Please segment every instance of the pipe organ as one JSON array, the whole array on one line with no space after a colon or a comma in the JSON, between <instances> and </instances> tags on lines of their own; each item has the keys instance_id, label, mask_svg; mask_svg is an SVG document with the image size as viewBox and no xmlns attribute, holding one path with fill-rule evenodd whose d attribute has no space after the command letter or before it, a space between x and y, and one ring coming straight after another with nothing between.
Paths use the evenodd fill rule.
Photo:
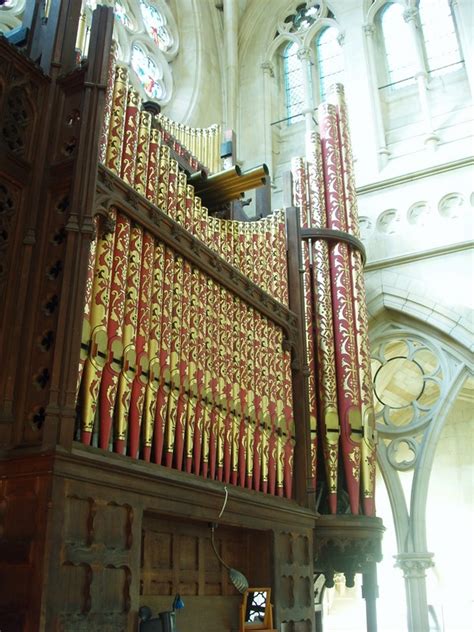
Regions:
<instances>
[{"instance_id":1,"label":"pipe organ","mask_svg":"<svg viewBox=\"0 0 474 632\"><path fill-rule=\"evenodd\" d=\"M346 115L342 95L320 109L320 138L314 135L311 155L293 162L294 206L254 221L225 220L212 215L220 203L269 178L264 165L243 173L238 167L221 172L216 157L217 126L198 131L157 115L150 103L143 104L126 67L117 63L113 7L96 6L89 30L77 0L50 0L47 24L37 2L27 0L22 33L0 38L0 110L4 116L0 186L4 243L0 251L0 348L3 364L0 374L0 487L4 557L0 561L0 575L6 578L0 609L1 629L136 630L139 607L152 602L157 612L169 607L170 595L180 591L185 597L190 629L229 629L238 596L209 548L208 522L219 520L216 546L225 561L258 585L274 588L276 627L307 630L314 626L313 580L315 570L332 582L334 571L367 575L380 555L381 522L372 516L375 444L362 268ZM336 515L358 511L361 498L364 516ZM87 63L78 63L78 48L87 55ZM343 506L347 490L351 507Z\"/></svg>"},{"instance_id":2,"label":"pipe organ","mask_svg":"<svg viewBox=\"0 0 474 632\"><path fill-rule=\"evenodd\" d=\"M290 352L284 349L283 330L198 267L123 210L112 208L104 217L96 216L96 239L90 254L83 334L79 398L81 414L81 441L124 454L271 494L292 496L292 467L295 438L292 399L292 373ZM313 134L311 156L293 160L294 203L301 211L304 328L311 480L314 491L318 484L318 470L324 471L328 512L335 514L342 485L347 491L351 513L358 514L361 495L365 514L374 514L374 428L361 253L357 248L358 226L347 119L342 92L337 89L336 104L323 104L319 110L321 136ZM225 220L210 215L205 203L212 205L219 195L232 195L246 184L264 181L269 171L263 166L242 174L238 166L209 176L203 170L185 173L180 165L166 135L171 134L208 162L214 160L212 134L197 135L189 128L142 109L139 96L129 81L127 68L115 64L115 51L112 47L100 157L105 167L163 212L184 231L259 288L285 307L289 301L285 212L279 209L263 220L248 222Z\"/></svg>"}]
</instances>

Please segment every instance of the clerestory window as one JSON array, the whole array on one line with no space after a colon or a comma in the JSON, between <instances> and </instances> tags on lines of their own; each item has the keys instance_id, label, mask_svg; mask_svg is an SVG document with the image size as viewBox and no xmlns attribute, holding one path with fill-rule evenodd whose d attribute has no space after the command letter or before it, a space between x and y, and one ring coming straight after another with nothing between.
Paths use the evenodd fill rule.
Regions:
<instances>
[{"instance_id":1,"label":"clerestory window","mask_svg":"<svg viewBox=\"0 0 474 632\"><path fill-rule=\"evenodd\" d=\"M282 51L282 66L284 83L285 117L289 125L301 121L306 104L306 90L311 104L315 107L326 98L332 84L343 81L344 66L340 32L332 14L323 4L308 2L297 7L296 13L288 16L280 26L276 37L283 40Z\"/></svg>"}]
</instances>

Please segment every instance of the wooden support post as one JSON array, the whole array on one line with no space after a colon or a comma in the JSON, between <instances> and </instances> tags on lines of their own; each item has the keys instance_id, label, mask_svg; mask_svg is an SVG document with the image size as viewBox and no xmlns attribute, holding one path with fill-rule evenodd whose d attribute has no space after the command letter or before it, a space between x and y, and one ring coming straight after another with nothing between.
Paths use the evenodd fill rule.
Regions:
<instances>
[{"instance_id":1,"label":"wooden support post","mask_svg":"<svg viewBox=\"0 0 474 632\"><path fill-rule=\"evenodd\" d=\"M311 483L310 435L307 374L309 369L306 365L306 358L304 334L303 273L301 255L301 243L299 210L293 206L286 209L287 224L288 264L289 294L289 308L298 315L299 321L298 335L296 347L292 349L292 373L295 431L295 451L294 462L293 495L300 504L311 509L315 509L315 492Z\"/></svg>"},{"instance_id":2,"label":"wooden support post","mask_svg":"<svg viewBox=\"0 0 474 632\"><path fill-rule=\"evenodd\" d=\"M27 55L38 63L46 74L51 74L53 67L59 68L62 74L69 72L76 66L76 57L75 46L81 7L81 3L74 0L52 0L48 3L40 3L36 1L34 9L30 6L25 12L28 20L31 24L31 31L27 48Z\"/></svg>"},{"instance_id":3,"label":"wooden support post","mask_svg":"<svg viewBox=\"0 0 474 632\"><path fill-rule=\"evenodd\" d=\"M59 310L58 327L51 378L50 397L46 412L43 442L45 447L58 443L69 448L73 440L78 359L82 326L84 293L87 271L88 252L93 229L92 222L97 174L99 141L103 115L106 82L113 24L113 14L111 8L99 7L94 13L92 27L88 69L84 81L81 98L81 124L78 133L78 146L70 193L69 214L65 228L67 235L62 296ZM68 97L66 94L64 107L66 111Z\"/></svg>"}]
</instances>

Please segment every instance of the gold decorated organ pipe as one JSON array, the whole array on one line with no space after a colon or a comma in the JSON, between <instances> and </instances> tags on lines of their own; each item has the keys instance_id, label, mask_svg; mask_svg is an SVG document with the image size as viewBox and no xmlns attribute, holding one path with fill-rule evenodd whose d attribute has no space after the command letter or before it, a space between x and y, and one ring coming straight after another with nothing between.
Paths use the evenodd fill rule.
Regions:
<instances>
[{"instance_id":1,"label":"gold decorated organ pipe","mask_svg":"<svg viewBox=\"0 0 474 632\"><path fill-rule=\"evenodd\" d=\"M334 321L336 358L336 372L338 379L338 399L341 427L341 444L344 468L352 514L357 515L359 510L360 468L360 449L362 426L357 352L350 266L349 246L341 241L329 246ZM331 104L323 104L318 108L321 136L323 163L326 182L326 203L328 228L345 231L347 227L344 211L342 180L336 109Z\"/></svg>"},{"instance_id":2,"label":"gold decorated organ pipe","mask_svg":"<svg viewBox=\"0 0 474 632\"><path fill-rule=\"evenodd\" d=\"M212 384L216 350L215 329L215 321L216 297L212 279L207 276L206 281L207 298L206 305L206 322L205 355L207 360L204 378L204 388L205 408L202 427L202 477L207 478L209 472L211 424L211 418L213 414L213 401Z\"/></svg>"},{"instance_id":3,"label":"gold decorated organ pipe","mask_svg":"<svg viewBox=\"0 0 474 632\"><path fill-rule=\"evenodd\" d=\"M203 138L203 130L197 127L196 132L196 154L195 154L199 161L202 162L202 158Z\"/></svg>"},{"instance_id":4,"label":"gold decorated organ pipe","mask_svg":"<svg viewBox=\"0 0 474 632\"><path fill-rule=\"evenodd\" d=\"M198 268L192 268L191 273L189 289L189 341L188 364L187 370L188 376L188 399L186 411L185 429L185 453L184 468L186 472L191 473L194 453L194 443L196 423L196 417L198 413L198 368L199 356L198 339L199 335L198 328L200 324L199 317L199 304L202 299L200 291L200 280Z\"/></svg>"},{"instance_id":5,"label":"gold decorated organ pipe","mask_svg":"<svg viewBox=\"0 0 474 632\"><path fill-rule=\"evenodd\" d=\"M183 466L184 450L184 443L186 428L186 418L189 396L189 373L190 351L190 340L189 336L190 328L191 304L190 299L192 275L191 263L184 259L183 266L182 315L181 314L180 331L179 378L179 393L177 406L175 440L175 465L176 469L182 470Z\"/></svg>"},{"instance_id":6,"label":"gold decorated organ pipe","mask_svg":"<svg viewBox=\"0 0 474 632\"><path fill-rule=\"evenodd\" d=\"M235 298L229 291L224 290L225 305L223 317L224 319L224 371L222 376L223 382L223 405L225 413L224 416L224 482L229 483L231 478L233 443L233 439L236 429L234 399L234 385L239 379L234 362L233 348L232 344L233 326L233 321L235 318Z\"/></svg>"},{"instance_id":7,"label":"gold decorated organ pipe","mask_svg":"<svg viewBox=\"0 0 474 632\"><path fill-rule=\"evenodd\" d=\"M248 365L246 361L246 334L244 328L244 305L240 298L236 296L236 302L234 328L235 334L233 340L233 346L234 362L236 366L236 373L239 378L235 384L234 395L234 405L236 421L236 435L234 439L234 449L231 482L236 485L239 484L242 488L245 484L245 476L246 450L245 446L246 436L245 408L246 400L246 390L248 369Z\"/></svg>"},{"instance_id":8,"label":"gold decorated organ pipe","mask_svg":"<svg viewBox=\"0 0 474 632\"><path fill-rule=\"evenodd\" d=\"M141 101L138 93L134 88L129 87L126 110L121 171L121 178L131 186L134 185L136 167L139 123L140 112L139 112Z\"/></svg>"},{"instance_id":9,"label":"gold decorated organ pipe","mask_svg":"<svg viewBox=\"0 0 474 632\"><path fill-rule=\"evenodd\" d=\"M150 317L149 356L150 360L148 381L146 385L144 411L143 457L146 461L150 461L153 438L156 405L160 376L160 355L163 301L163 282L165 258L165 247L163 243L158 241L155 244L150 307L151 312Z\"/></svg>"},{"instance_id":10,"label":"gold decorated organ pipe","mask_svg":"<svg viewBox=\"0 0 474 632\"><path fill-rule=\"evenodd\" d=\"M373 387L370 364L370 350L368 336L368 319L362 257L358 250L352 249L351 253L352 282L356 323L356 338L359 363L359 375L361 394L361 406L363 433L361 445L361 481L363 510L365 515L374 516L375 512L374 496L375 492L375 413L373 403ZM360 239L355 181L353 170L353 161L347 109L342 84L335 84L330 95L330 100L336 105L341 148L341 152L347 227L349 233Z\"/></svg>"},{"instance_id":11,"label":"gold decorated organ pipe","mask_svg":"<svg viewBox=\"0 0 474 632\"><path fill-rule=\"evenodd\" d=\"M337 486L340 425L338 409L336 367L334 333L332 318L331 283L329 264L329 251L328 242L323 239L312 240L311 246L313 259L313 300L315 324L317 335L317 372L320 438L327 480L329 511L335 515L337 508ZM312 152L308 166L311 209L310 207L311 228L327 228L323 169L319 135L314 132L311 142Z\"/></svg>"},{"instance_id":12,"label":"gold decorated organ pipe","mask_svg":"<svg viewBox=\"0 0 474 632\"><path fill-rule=\"evenodd\" d=\"M138 139L136 159L136 168L134 178L134 187L137 192L146 197L147 189L148 165L149 157L149 152L151 129L151 114L145 111L141 111L139 117L139 124Z\"/></svg>"},{"instance_id":13,"label":"gold decorated organ pipe","mask_svg":"<svg viewBox=\"0 0 474 632\"><path fill-rule=\"evenodd\" d=\"M277 252L279 257L278 262L278 277L280 281L280 287L279 300L287 307L289 303L288 286L287 252L286 229L286 214L285 210L279 210L278 235L278 248Z\"/></svg>"},{"instance_id":14,"label":"gold decorated organ pipe","mask_svg":"<svg viewBox=\"0 0 474 632\"><path fill-rule=\"evenodd\" d=\"M193 223L191 227L191 232L198 238L203 242L205 242L205 234L204 236L201 229L202 223L202 214L203 216L202 203L201 198L195 195L193 205Z\"/></svg>"},{"instance_id":15,"label":"gold decorated organ pipe","mask_svg":"<svg viewBox=\"0 0 474 632\"><path fill-rule=\"evenodd\" d=\"M128 69L118 65L115 72L115 80L114 84L110 122L108 135L108 139L105 164L114 174L121 176L122 158L122 152L125 122L125 112L127 103L128 81Z\"/></svg>"},{"instance_id":16,"label":"gold decorated organ pipe","mask_svg":"<svg viewBox=\"0 0 474 632\"><path fill-rule=\"evenodd\" d=\"M209 138L208 130L209 129L206 128L202 129L202 153L200 157L199 158L201 163L205 165L208 169L209 167L208 142Z\"/></svg>"},{"instance_id":17,"label":"gold decorated organ pipe","mask_svg":"<svg viewBox=\"0 0 474 632\"><path fill-rule=\"evenodd\" d=\"M190 149L191 153L193 156L197 156L196 151L196 130L193 128L191 128L190 135Z\"/></svg>"},{"instance_id":18,"label":"gold decorated organ pipe","mask_svg":"<svg viewBox=\"0 0 474 632\"><path fill-rule=\"evenodd\" d=\"M108 341L107 360L103 371L100 390L100 408L99 448L108 449L111 434L117 389L123 358L123 327L125 311L125 305L126 283L130 242L130 220L118 211L116 218L114 240L110 297L108 307L107 337Z\"/></svg>"},{"instance_id":19,"label":"gold decorated organ pipe","mask_svg":"<svg viewBox=\"0 0 474 632\"><path fill-rule=\"evenodd\" d=\"M208 298L213 301L211 336L211 357L210 368L211 374L210 385L211 407L209 434L209 475L211 479L215 479L220 454L218 454L218 438L222 420L220 406L221 403L220 388L221 364L222 360L221 347L222 337L220 323L221 325L221 314L222 308L219 287L216 282L212 279L211 284L212 299Z\"/></svg>"},{"instance_id":20,"label":"gold decorated organ pipe","mask_svg":"<svg viewBox=\"0 0 474 632\"><path fill-rule=\"evenodd\" d=\"M227 328L226 312L228 312L229 307L227 303L226 291L223 286L216 285L216 291L219 293L217 299L219 303L218 324L219 337L218 352L218 366L217 375L218 375L216 403L217 413L216 436L216 443L217 465L216 471L218 480L222 482L224 474L225 450L226 416L225 411L226 398L225 400L225 378L229 379L229 374L226 375L226 368L227 355L229 348L229 344Z\"/></svg>"},{"instance_id":21,"label":"gold decorated organ pipe","mask_svg":"<svg viewBox=\"0 0 474 632\"><path fill-rule=\"evenodd\" d=\"M213 136L213 158L212 167L211 167L214 172L218 172L220 169L220 126L216 125L215 130Z\"/></svg>"},{"instance_id":22,"label":"gold decorated organ pipe","mask_svg":"<svg viewBox=\"0 0 474 632\"><path fill-rule=\"evenodd\" d=\"M159 382L156 402L155 417L153 459L155 463L161 464L163 456L167 416L168 400L171 386L170 371L170 358L172 334L172 324L174 295L173 288L175 273L175 259L174 252L166 246L165 251L163 274L162 299L161 334L159 357Z\"/></svg>"},{"instance_id":23,"label":"gold decorated organ pipe","mask_svg":"<svg viewBox=\"0 0 474 632\"><path fill-rule=\"evenodd\" d=\"M264 493L268 493L269 465L269 443L271 431L270 404L270 399L272 396L270 381L270 369L274 350L269 347L269 324L267 320L262 317L262 331L261 335L262 359L262 400L261 409L262 407L261 422L262 431L261 440L261 489Z\"/></svg>"},{"instance_id":24,"label":"gold decorated organ pipe","mask_svg":"<svg viewBox=\"0 0 474 632\"><path fill-rule=\"evenodd\" d=\"M91 333L90 318L94 277L97 242L97 218L94 218L95 233L91 241L89 249L88 263L84 303L84 315L81 338L81 345L79 365L76 392L78 396L84 365L89 353L90 333Z\"/></svg>"},{"instance_id":25,"label":"gold decorated organ pipe","mask_svg":"<svg viewBox=\"0 0 474 632\"><path fill-rule=\"evenodd\" d=\"M185 226L186 216L186 210L187 182L186 174L183 172L179 172L177 176L176 197L176 207L175 220L182 225Z\"/></svg>"},{"instance_id":26,"label":"gold decorated organ pipe","mask_svg":"<svg viewBox=\"0 0 474 632\"><path fill-rule=\"evenodd\" d=\"M253 432L253 453L252 457L253 461L253 487L256 491L260 490L261 474L261 447L262 426L261 422L262 418L262 380L263 364L264 360L262 350L262 318L260 313L252 309L253 315L254 341L254 373L253 377L254 385L254 416L255 422Z\"/></svg>"},{"instance_id":27,"label":"gold decorated organ pipe","mask_svg":"<svg viewBox=\"0 0 474 632\"><path fill-rule=\"evenodd\" d=\"M328 242L322 239L311 241L313 265L313 284L312 288L315 325L317 334L316 355L317 359L318 413L319 434L326 474L328 493L328 501L330 513L335 514L337 509L337 490L340 424L338 410L335 348L332 309ZM325 186L319 135L314 133L311 140L312 151L308 166L310 201L310 224L313 229L327 228L325 205Z\"/></svg>"},{"instance_id":28,"label":"gold decorated organ pipe","mask_svg":"<svg viewBox=\"0 0 474 632\"><path fill-rule=\"evenodd\" d=\"M153 203L156 203L158 192L159 170L160 142L159 132L156 128L152 128L150 134L149 151L147 172L146 191L146 198Z\"/></svg>"},{"instance_id":29,"label":"gold decorated organ pipe","mask_svg":"<svg viewBox=\"0 0 474 632\"><path fill-rule=\"evenodd\" d=\"M256 345L254 325L253 312L251 307L246 305L244 315L244 325L247 337L247 347L248 353L247 357L249 368L249 374L250 382L247 391L247 397L245 415L247 421L247 425L246 429L247 433L246 450L247 448L246 461L246 487L252 489L254 464L254 441L256 424L255 411L255 382L254 384L255 372Z\"/></svg>"},{"instance_id":30,"label":"gold decorated organ pipe","mask_svg":"<svg viewBox=\"0 0 474 632\"><path fill-rule=\"evenodd\" d=\"M90 342L89 353L84 366L81 389L82 393L82 418L81 441L86 444L90 444L95 420L98 396L103 369L107 355L107 308L110 294L114 233L108 229L104 221L99 226L92 290L92 298L90 314ZM111 211L110 220L115 221L115 211Z\"/></svg>"},{"instance_id":31,"label":"gold decorated organ pipe","mask_svg":"<svg viewBox=\"0 0 474 632\"><path fill-rule=\"evenodd\" d=\"M284 377L284 359L281 350L283 340L281 330L275 327L276 333L276 342L279 353L277 354L276 373L277 395L277 409L276 413L277 421L277 430L275 456L276 466L276 493L279 497L284 495L284 447L287 436L286 431L285 408L286 400L285 400Z\"/></svg>"},{"instance_id":32,"label":"gold decorated organ pipe","mask_svg":"<svg viewBox=\"0 0 474 632\"><path fill-rule=\"evenodd\" d=\"M230 474L229 482L236 485L238 481L239 455L240 422L241 418L240 411L240 382L242 378L240 367L241 363L240 356L240 325L241 311L239 299L236 295L231 295L232 309L229 319L229 323L231 328L231 350L232 376L230 389L230 395L231 401L228 406L231 416L231 431L230 435L231 449Z\"/></svg>"},{"instance_id":33,"label":"gold decorated organ pipe","mask_svg":"<svg viewBox=\"0 0 474 632\"><path fill-rule=\"evenodd\" d=\"M278 346L278 342L276 326L273 322L268 322L268 347L273 351L269 365L269 391L270 395L269 408L269 414L271 430L270 429L268 444L268 490L270 494L275 495L276 491L276 453L278 437L278 395L279 397L277 371L278 373L278 356L281 352Z\"/></svg>"},{"instance_id":34,"label":"gold decorated organ pipe","mask_svg":"<svg viewBox=\"0 0 474 632\"><path fill-rule=\"evenodd\" d=\"M295 439L295 432L293 414L292 379L291 378L291 355L289 350L283 350L283 363L284 371L283 376L284 408L283 412L286 425L286 440L284 446L284 470L283 474L284 478L284 493L287 498L292 498L292 483L293 463Z\"/></svg>"},{"instance_id":35,"label":"gold decorated organ pipe","mask_svg":"<svg viewBox=\"0 0 474 632\"><path fill-rule=\"evenodd\" d=\"M175 443L178 399L180 388L180 380L179 367L181 347L181 326L183 302L183 286L184 262L182 257L176 255L175 260L173 286L173 301L171 323L170 364L170 386L166 416L165 444L164 448L165 452L165 463L167 467L171 467L173 462L173 456Z\"/></svg>"},{"instance_id":36,"label":"gold decorated organ pipe","mask_svg":"<svg viewBox=\"0 0 474 632\"><path fill-rule=\"evenodd\" d=\"M177 220L177 199L178 177L179 170L177 161L174 159L170 159L169 177L168 184L167 213L172 219Z\"/></svg>"},{"instance_id":37,"label":"gold decorated organ pipe","mask_svg":"<svg viewBox=\"0 0 474 632\"><path fill-rule=\"evenodd\" d=\"M310 248L309 242L305 240L302 245L304 320L305 341L306 353L306 361L308 368L308 400L311 442L310 447L310 455L311 473L313 488L316 489L317 455L317 445L316 441L317 435L316 389L315 344L313 329L313 311L311 273ZM293 158L291 164L293 187L293 195L294 205L300 208L300 220L302 229L308 229L310 224L309 213L309 191L307 179L306 161L302 158Z\"/></svg>"},{"instance_id":38,"label":"gold decorated organ pipe","mask_svg":"<svg viewBox=\"0 0 474 632\"><path fill-rule=\"evenodd\" d=\"M103 121L101 131L99 143L99 162L106 163L107 148L112 111L113 105L114 87L116 72L115 74L118 54L118 47L117 42L113 39L110 51L108 72L107 79L107 84L105 97Z\"/></svg>"},{"instance_id":39,"label":"gold decorated organ pipe","mask_svg":"<svg viewBox=\"0 0 474 632\"><path fill-rule=\"evenodd\" d=\"M278 212L274 211L271 216L270 243L270 247L272 255L272 264L271 289L270 294L282 303L281 292L281 287L280 276L282 275L282 271L280 268L280 253L277 251L280 246L278 239L279 235L278 230L278 225L279 217ZM286 261L286 252L283 252L284 256Z\"/></svg>"},{"instance_id":40,"label":"gold decorated organ pipe","mask_svg":"<svg viewBox=\"0 0 474 632\"><path fill-rule=\"evenodd\" d=\"M138 299L137 322L137 331L135 343L136 361L136 373L132 385L129 420L129 453L134 459L139 457L141 429L146 385L148 381L150 360L149 355L150 315L153 267L154 263L154 241L152 235L145 231L143 235L142 255L140 271L140 283Z\"/></svg>"},{"instance_id":41,"label":"gold decorated organ pipe","mask_svg":"<svg viewBox=\"0 0 474 632\"><path fill-rule=\"evenodd\" d=\"M126 284L126 295L123 334L123 363L119 379L116 409L117 419L117 424L115 442L115 452L124 453L128 431L128 420L130 408L130 401L133 381L137 370L137 357L135 345L137 332L138 304L140 280L140 273L142 254L143 232L139 226L133 225L131 231Z\"/></svg>"},{"instance_id":42,"label":"gold decorated organ pipe","mask_svg":"<svg viewBox=\"0 0 474 632\"><path fill-rule=\"evenodd\" d=\"M207 378L206 373L208 365L210 361L210 356L206 353L208 348L207 339L209 323L207 319L207 313L208 293L207 280L203 272L199 270L198 275L197 294L198 298L197 317L197 340L196 375L197 393L196 412L194 424L193 455L194 466L193 470L195 474L199 474L201 470L201 457L203 453L203 436L205 421L209 411L206 402L206 390Z\"/></svg>"},{"instance_id":43,"label":"gold decorated organ pipe","mask_svg":"<svg viewBox=\"0 0 474 632\"><path fill-rule=\"evenodd\" d=\"M194 212L195 206L194 187L188 184L186 187L185 210L184 227L192 234L194 231L195 219Z\"/></svg>"},{"instance_id":44,"label":"gold decorated organ pipe","mask_svg":"<svg viewBox=\"0 0 474 632\"><path fill-rule=\"evenodd\" d=\"M168 205L168 194L170 170L170 148L166 145L160 144L159 163L158 190L156 200L156 204L163 212L167 213Z\"/></svg>"}]
</instances>

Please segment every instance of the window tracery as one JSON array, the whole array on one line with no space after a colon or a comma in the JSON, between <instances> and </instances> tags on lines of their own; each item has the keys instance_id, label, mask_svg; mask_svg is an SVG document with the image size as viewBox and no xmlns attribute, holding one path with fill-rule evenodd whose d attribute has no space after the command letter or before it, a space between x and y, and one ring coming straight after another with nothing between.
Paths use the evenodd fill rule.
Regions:
<instances>
[{"instance_id":1,"label":"window tracery","mask_svg":"<svg viewBox=\"0 0 474 632\"><path fill-rule=\"evenodd\" d=\"M280 51L281 65L284 87L284 117L290 125L302 120L305 109L317 106L325 97L331 84L343 81L343 61L341 33L332 13L323 1L308 0L304 3L294 3L294 9L288 13L280 20L271 51ZM270 59L274 53L270 52Z\"/></svg>"},{"instance_id":2,"label":"window tracery","mask_svg":"<svg viewBox=\"0 0 474 632\"><path fill-rule=\"evenodd\" d=\"M444 124L443 116L453 107L454 95L458 95L457 104L467 105L469 97L469 70L465 67L456 22L459 17L454 3L448 0L374 0L367 12L367 22L364 28L369 56L369 66L372 82L381 167L392 154L392 147L398 153L406 152L414 134L412 125L416 126L426 148L433 149L444 139L440 132ZM450 91L446 90L446 80L450 85Z\"/></svg>"}]
</instances>

